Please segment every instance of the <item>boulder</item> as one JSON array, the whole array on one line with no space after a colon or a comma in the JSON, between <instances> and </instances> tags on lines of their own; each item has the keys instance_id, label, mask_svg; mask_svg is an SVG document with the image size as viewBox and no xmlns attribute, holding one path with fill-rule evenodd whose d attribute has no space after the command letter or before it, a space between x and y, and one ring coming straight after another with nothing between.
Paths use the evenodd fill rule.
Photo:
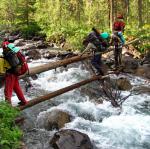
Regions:
<instances>
[{"instance_id":1,"label":"boulder","mask_svg":"<svg viewBox=\"0 0 150 149\"><path fill-rule=\"evenodd\" d=\"M47 51L43 53L42 54L43 58L50 59L56 57L56 53Z\"/></svg>"},{"instance_id":2,"label":"boulder","mask_svg":"<svg viewBox=\"0 0 150 149\"><path fill-rule=\"evenodd\" d=\"M146 54L145 53L143 60L142 58L142 63L145 64L150 64L150 50L148 50Z\"/></svg>"},{"instance_id":3,"label":"boulder","mask_svg":"<svg viewBox=\"0 0 150 149\"><path fill-rule=\"evenodd\" d=\"M44 49L48 47L48 44L40 40L40 42L39 40L36 44L36 48L39 49Z\"/></svg>"},{"instance_id":4,"label":"boulder","mask_svg":"<svg viewBox=\"0 0 150 149\"><path fill-rule=\"evenodd\" d=\"M122 64L124 69L122 70L125 72L130 73L134 73L135 71L138 67L138 61L130 56L124 56L122 59Z\"/></svg>"},{"instance_id":5,"label":"boulder","mask_svg":"<svg viewBox=\"0 0 150 149\"><path fill-rule=\"evenodd\" d=\"M67 113L63 111L59 110L55 110L51 111L44 114L46 115L42 115L42 117L39 117L37 121L37 125L41 128L45 128L47 130L59 129L65 126L65 124L71 121L70 118L71 120L71 116Z\"/></svg>"},{"instance_id":6,"label":"boulder","mask_svg":"<svg viewBox=\"0 0 150 149\"><path fill-rule=\"evenodd\" d=\"M41 58L41 55L39 51L35 50L29 50L29 52L28 50L26 54L29 58L30 59L36 60Z\"/></svg>"},{"instance_id":7,"label":"boulder","mask_svg":"<svg viewBox=\"0 0 150 149\"><path fill-rule=\"evenodd\" d=\"M24 39L19 39L15 40L14 44L17 46L25 46Z\"/></svg>"},{"instance_id":8,"label":"boulder","mask_svg":"<svg viewBox=\"0 0 150 149\"><path fill-rule=\"evenodd\" d=\"M105 81L107 87L109 87L107 88L111 87L115 89L124 90L128 90L132 89L132 86L130 82L127 78L121 77L117 79L111 78L107 78L105 79L106 83Z\"/></svg>"},{"instance_id":9,"label":"boulder","mask_svg":"<svg viewBox=\"0 0 150 149\"><path fill-rule=\"evenodd\" d=\"M141 57L141 53L136 49L135 49L133 45L128 45L128 47L124 48L123 49L122 53L125 54L132 56L134 58L140 58Z\"/></svg>"},{"instance_id":10,"label":"boulder","mask_svg":"<svg viewBox=\"0 0 150 149\"><path fill-rule=\"evenodd\" d=\"M117 88L120 90L128 90L132 89L132 86L129 80L126 78L120 77L122 78L117 79Z\"/></svg>"},{"instance_id":11,"label":"boulder","mask_svg":"<svg viewBox=\"0 0 150 149\"><path fill-rule=\"evenodd\" d=\"M144 86L141 86L134 88L133 92L134 91L140 94L149 94L150 96L150 87Z\"/></svg>"},{"instance_id":12,"label":"boulder","mask_svg":"<svg viewBox=\"0 0 150 149\"><path fill-rule=\"evenodd\" d=\"M69 130L62 130L58 132L56 132L50 141L50 145L55 149L93 149L93 146L89 138L86 134L79 132L75 130L71 130L67 129Z\"/></svg>"},{"instance_id":13,"label":"boulder","mask_svg":"<svg viewBox=\"0 0 150 149\"><path fill-rule=\"evenodd\" d=\"M150 68L150 64L145 64L143 65L138 67L135 72L135 75L141 76L146 78L150 79L150 70L149 72Z\"/></svg>"}]
</instances>

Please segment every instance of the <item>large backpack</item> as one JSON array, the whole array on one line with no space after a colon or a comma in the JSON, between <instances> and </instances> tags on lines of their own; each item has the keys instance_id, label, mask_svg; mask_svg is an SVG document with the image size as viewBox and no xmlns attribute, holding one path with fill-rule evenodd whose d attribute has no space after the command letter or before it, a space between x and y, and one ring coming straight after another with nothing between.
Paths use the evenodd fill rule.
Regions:
<instances>
[{"instance_id":1,"label":"large backpack","mask_svg":"<svg viewBox=\"0 0 150 149\"><path fill-rule=\"evenodd\" d=\"M18 76L22 75L28 72L29 72L28 64L27 63L25 57L21 52L17 52L17 56L19 59L20 63L21 64L17 66L16 71L17 69L16 73Z\"/></svg>"},{"instance_id":2,"label":"large backpack","mask_svg":"<svg viewBox=\"0 0 150 149\"><path fill-rule=\"evenodd\" d=\"M19 76L20 75L22 75L28 71L28 66L26 62L25 57L19 50L20 49L16 47L12 44L8 44L7 49L6 48L3 52L4 57L8 62L10 64L11 68L14 72L16 74Z\"/></svg>"},{"instance_id":3,"label":"large backpack","mask_svg":"<svg viewBox=\"0 0 150 149\"><path fill-rule=\"evenodd\" d=\"M7 62L8 61L3 58L5 57L0 57L0 76L5 74L7 70L11 68L10 64Z\"/></svg>"},{"instance_id":4,"label":"large backpack","mask_svg":"<svg viewBox=\"0 0 150 149\"><path fill-rule=\"evenodd\" d=\"M84 38L83 43L83 45L86 46L89 44L87 43L92 43L96 46L98 50L101 50L101 43L100 34L98 37L97 35L94 31L90 33Z\"/></svg>"}]
</instances>

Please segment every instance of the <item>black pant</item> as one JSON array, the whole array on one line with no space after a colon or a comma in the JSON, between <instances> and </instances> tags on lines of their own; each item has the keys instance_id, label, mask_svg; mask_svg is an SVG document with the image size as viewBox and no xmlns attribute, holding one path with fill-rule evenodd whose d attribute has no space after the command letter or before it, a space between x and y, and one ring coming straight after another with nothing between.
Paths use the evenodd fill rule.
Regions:
<instances>
[{"instance_id":1,"label":"black pant","mask_svg":"<svg viewBox=\"0 0 150 149\"><path fill-rule=\"evenodd\" d=\"M101 74L99 75L104 75L102 70L101 67L102 63L101 58L101 54L95 55L94 53L93 59L92 57L91 63L94 67L96 69L96 73Z\"/></svg>"},{"instance_id":2,"label":"black pant","mask_svg":"<svg viewBox=\"0 0 150 149\"><path fill-rule=\"evenodd\" d=\"M122 47L120 47L117 45L115 45L114 54L115 63L115 67L116 67L120 66L122 62L121 63L122 55Z\"/></svg>"}]
</instances>

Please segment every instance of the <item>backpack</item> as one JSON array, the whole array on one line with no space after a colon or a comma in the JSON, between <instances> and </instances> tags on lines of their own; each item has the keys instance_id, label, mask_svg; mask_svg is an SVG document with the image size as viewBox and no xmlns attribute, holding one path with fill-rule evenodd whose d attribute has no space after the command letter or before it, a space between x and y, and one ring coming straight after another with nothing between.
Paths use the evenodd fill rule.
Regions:
<instances>
[{"instance_id":1,"label":"backpack","mask_svg":"<svg viewBox=\"0 0 150 149\"><path fill-rule=\"evenodd\" d=\"M6 70L10 69L11 67L7 61L2 57L0 57L0 75L2 75L6 73Z\"/></svg>"},{"instance_id":2,"label":"backpack","mask_svg":"<svg viewBox=\"0 0 150 149\"><path fill-rule=\"evenodd\" d=\"M29 72L28 64L27 63L25 57L21 52L17 52L17 56L20 62L20 63L16 68L17 71L16 72L17 75L19 76L24 74L28 72Z\"/></svg>"},{"instance_id":3,"label":"backpack","mask_svg":"<svg viewBox=\"0 0 150 149\"><path fill-rule=\"evenodd\" d=\"M85 47L89 44L87 43L92 43L96 46L98 50L101 50L101 45L100 36L98 37L95 32L92 32L90 33L85 37L83 41L83 44Z\"/></svg>"},{"instance_id":4,"label":"backpack","mask_svg":"<svg viewBox=\"0 0 150 149\"><path fill-rule=\"evenodd\" d=\"M8 62L12 68L13 68L17 67L20 63L19 58L18 59L17 54L10 50L4 50L3 53L4 57Z\"/></svg>"},{"instance_id":5,"label":"backpack","mask_svg":"<svg viewBox=\"0 0 150 149\"><path fill-rule=\"evenodd\" d=\"M15 74L19 76L25 74L28 70L28 66L26 62L25 57L19 50L20 49L16 47L12 44L8 44L8 48L3 51L4 58L7 60L11 67L11 68Z\"/></svg>"}]
</instances>

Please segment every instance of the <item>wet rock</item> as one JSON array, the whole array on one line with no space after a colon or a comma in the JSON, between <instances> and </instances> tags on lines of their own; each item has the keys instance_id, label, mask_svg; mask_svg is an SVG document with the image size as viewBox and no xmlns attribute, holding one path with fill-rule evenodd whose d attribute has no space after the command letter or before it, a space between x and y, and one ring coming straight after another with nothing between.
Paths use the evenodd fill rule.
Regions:
<instances>
[{"instance_id":1,"label":"wet rock","mask_svg":"<svg viewBox=\"0 0 150 149\"><path fill-rule=\"evenodd\" d=\"M142 86L134 88L134 90L133 91L140 94L150 94L150 87L145 86Z\"/></svg>"},{"instance_id":2,"label":"wet rock","mask_svg":"<svg viewBox=\"0 0 150 149\"><path fill-rule=\"evenodd\" d=\"M36 48L39 49L46 49L48 47L47 43L46 43L42 41L38 41L36 44Z\"/></svg>"},{"instance_id":3,"label":"wet rock","mask_svg":"<svg viewBox=\"0 0 150 149\"><path fill-rule=\"evenodd\" d=\"M36 49L36 47L33 43L26 43L25 45L20 47L20 49L27 51L31 50L34 49L32 50Z\"/></svg>"},{"instance_id":4,"label":"wet rock","mask_svg":"<svg viewBox=\"0 0 150 149\"><path fill-rule=\"evenodd\" d=\"M135 71L138 67L138 61L130 56L124 56L122 59L122 64L124 68L123 71L129 73L134 73Z\"/></svg>"},{"instance_id":5,"label":"wet rock","mask_svg":"<svg viewBox=\"0 0 150 149\"><path fill-rule=\"evenodd\" d=\"M30 59L36 60L41 58L41 55L39 51L35 50L31 50L26 53L26 54L29 58Z\"/></svg>"},{"instance_id":6,"label":"wet rock","mask_svg":"<svg viewBox=\"0 0 150 149\"><path fill-rule=\"evenodd\" d=\"M138 67L136 70L135 74L139 76L145 77L149 79L150 79L150 70L149 72L150 68L150 65L149 64L145 64L143 65Z\"/></svg>"},{"instance_id":7,"label":"wet rock","mask_svg":"<svg viewBox=\"0 0 150 149\"><path fill-rule=\"evenodd\" d=\"M130 82L127 78L121 77L117 79L109 78L107 78L105 79L106 83L105 81L107 88L110 88L122 90L129 90L133 87L132 86Z\"/></svg>"},{"instance_id":8,"label":"wet rock","mask_svg":"<svg viewBox=\"0 0 150 149\"><path fill-rule=\"evenodd\" d=\"M120 77L122 78L117 79L117 86L119 90L129 90L133 87L132 86L129 80L126 78Z\"/></svg>"},{"instance_id":9,"label":"wet rock","mask_svg":"<svg viewBox=\"0 0 150 149\"><path fill-rule=\"evenodd\" d=\"M15 40L14 44L17 46L25 46L24 39L19 39Z\"/></svg>"},{"instance_id":10,"label":"wet rock","mask_svg":"<svg viewBox=\"0 0 150 149\"><path fill-rule=\"evenodd\" d=\"M53 137L50 141L50 145L55 149L93 149L92 143L91 142L89 138L86 134L73 130L62 130L60 131L55 133Z\"/></svg>"},{"instance_id":11,"label":"wet rock","mask_svg":"<svg viewBox=\"0 0 150 149\"><path fill-rule=\"evenodd\" d=\"M150 51L149 49L142 60L141 64L150 64Z\"/></svg>"},{"instance_id":12,"label":"wet rock","mask_svg":"<svg viewBox=\"0 0 150 149\"><path fill-rule=\"evenodd\" d=\"M103 94L99 87L101 84L99 81L93 81L95 82L90 82L92 83L88 84L88 86L83 86L80 88L81 94L82 96L86 95L89 96L90 99L96 99L96 100L103 95ZM102 102L101 100L100 102Z\"/></svg>"},{"instance_id":13,"label":"wet rock","mask_svg":"<svg viewBox=\"0 0 150 149\"><path fill-rule=\"evenodd\" d=\"M69 50L70 51L65 51L62 53L59 52L57 55L57 57L59 57L61 59L70 58L74 56L77 56L77 54L75 54Z\"/></svg>"},{"instance_id":14,"label":"wet rock","mask_svg":"<svg viewBox=\"0 0 150 149\"><path fill-rule=\"evenodd\" d=\"M141 57L141 53L136 49L135 49L133 45L128 45L128 47L124 48L123 47L123 52L121 53L126 54L132 56L134 58L140 58Z\"/></svg>"},{"instance_id":15,"label":"wet rock","mask_svg":"<svg viewBox=\"0 0 150 149\"><path fill-rule=\"evenodd\" d=\"M57 54L53 52L45 51L46 52L42 53L43 58L50 59L56 57Z\"/></svg>"},{"instance_id":16,"label":"wet rock","mask_svg":"<svg viewBox=\"0 0 150 149\"><path fill-rule=\"evenodd\" d=\"M45 41L46 35L44 34L40 34L42 35L35 36L31 39L34 41L39 41L40 40Z\"/></svg>"},{"instance_id":17,"label":"wet rock","mask_svg":"<svg viewBox=\"0 0 150 149\"><path fill-rule=\"evenodd\" d=\"M44 113L46 114L41 116L43 117L39 117L37 121L37 125L41 128L45 128L47 130L59 129L63 127L64 127L65 124L71 121L71 119L70 121L71 117L68 113L58 110L54 110L46 113Z\"/></svg>"}]
</instances>

